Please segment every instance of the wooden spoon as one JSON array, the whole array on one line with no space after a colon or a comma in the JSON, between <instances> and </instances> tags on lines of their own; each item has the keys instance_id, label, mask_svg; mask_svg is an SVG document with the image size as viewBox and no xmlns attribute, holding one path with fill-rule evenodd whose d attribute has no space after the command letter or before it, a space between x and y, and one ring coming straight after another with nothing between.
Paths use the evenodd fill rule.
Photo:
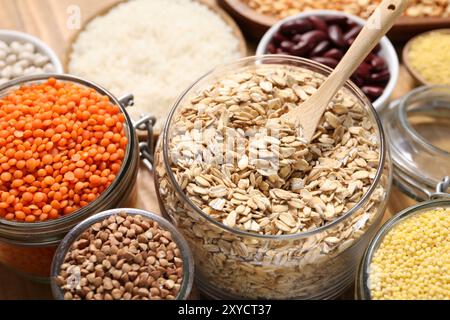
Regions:
<instances>
[{"instance_id":1,"label":"wooden spoon","mask_svg":"<svg viewBox=\"0 0 450 320\"><path fill-rule=\"evenodd\" d=\"M323 115L330 102L338 91L352 75L355 71L379 42L384 35L390 30L396 20L403 12L408 4L408 0L383 0L371 17L367 21L364 27L336 68L318 90L315 94L297 108L292 110L281 117L282 120L301 127L303 131L303 137L310 142Z\"/></svg>"}]
</instances>

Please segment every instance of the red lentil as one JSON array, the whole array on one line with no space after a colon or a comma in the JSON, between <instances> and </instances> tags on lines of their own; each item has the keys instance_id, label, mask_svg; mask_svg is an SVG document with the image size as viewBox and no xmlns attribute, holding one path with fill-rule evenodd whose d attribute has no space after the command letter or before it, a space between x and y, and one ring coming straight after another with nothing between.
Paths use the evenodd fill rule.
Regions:
<instances>
[{"instance_id":1,"label":"red lentil","mask_svg":"<svg viewBox=\"0 0 450 320\"><path fill-rule=\"evenodd\" d=\"M41 84L26 85L0 99L0 218L24 222L44 221L50 219L55 219L75 211L95 200L112 183L119 171L125 155L125 148L128 142L123 125L125 119L118 106L111 104L107 96L102 96L94 90L72 83L62 82L52 78Z\"/></svg>"}]
</instances>

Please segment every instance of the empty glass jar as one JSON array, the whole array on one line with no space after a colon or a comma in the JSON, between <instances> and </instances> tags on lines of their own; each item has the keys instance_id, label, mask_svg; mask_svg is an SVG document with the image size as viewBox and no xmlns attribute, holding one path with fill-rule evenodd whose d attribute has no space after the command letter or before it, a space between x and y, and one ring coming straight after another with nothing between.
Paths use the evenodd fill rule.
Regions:
<instances>
[{"instance_id":1,"label":"empty glass jar","mask_svg":"<svg viewBox=\"0 0 450 320\"><path fill-rule=\"evenodd\" d=\"M413 199L421 201L429 199L434 192L437 184L446 176L450 174L450 117L450 86L431 86L429 87L422 87L414 90L399 100L391 104L382 114L382 119L388 143L390 145L394 170L394 183L406 194Z\"/></svg>"}]
</instances>

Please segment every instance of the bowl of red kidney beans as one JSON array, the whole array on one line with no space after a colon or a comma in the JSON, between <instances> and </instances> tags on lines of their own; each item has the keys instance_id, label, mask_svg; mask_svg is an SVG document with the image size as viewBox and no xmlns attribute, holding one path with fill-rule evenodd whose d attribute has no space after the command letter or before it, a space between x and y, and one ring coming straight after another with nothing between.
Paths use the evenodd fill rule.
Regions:
<instances>
[{"instance_id":1,"label":"bowl of red kidney beans","mask_svg":"<svg viewBox=\"0 0 450 320\"><path fill-rule=\"evenodd\" d=\"M315 10L301 13L282 20L275 25L264 35L257 48L256 55L271 54L277 54L290 55L310 59L332 68L336 66L347 51L365 24L365 20L355 16L338 11L324 10ZM380 111L387 106L397 83L399 74L399 62L397 54L392 44L385 36L355 72L351 79L364 93L372 103L376 110Z\"/></svg>"}]
</instances>

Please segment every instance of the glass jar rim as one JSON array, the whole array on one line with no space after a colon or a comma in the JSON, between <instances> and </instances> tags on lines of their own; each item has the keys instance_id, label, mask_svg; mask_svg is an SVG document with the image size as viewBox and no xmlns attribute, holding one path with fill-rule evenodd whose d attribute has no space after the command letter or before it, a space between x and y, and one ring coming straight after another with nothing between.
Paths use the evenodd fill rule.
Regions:
<instances>
[{"instance_id":1,"label":"glass jar rim","mask_svg":"<svg viewBox=\"0 0 450 320\"><path fill-rule=\"evenodd\" d=\"M356 294L358 298L365 300L371 300L371 295L370 290L368 285L369 281L369 276L366 271L369 270L374 255L381 244L385 236L401 223L405 221L415 214L419 214L426 210L430 210L433 208L450 208L450 199L438 199L436 200L430 200L419 203L411 207L405 209L388 220L380 229L370 242L365 252L360 264L359 269L357 272L357 277Z\"/></svg>"},{"instance_id":2,"label":"glass jar rim","mask_svg":"<svg viewBox=\"0 0 450 320\"><path fill-rule=\"evenodd\" d=\"M126 168L131 160L134 152L132 147L134 144L134 136L133 132L134 128L132 121L125 108L115 96L102 86L83 78L67 74L43 74L41 75L36 75L21 77L6 83L0 87L0 94L6 90L16 86L26 85L30 83L44 81L53 78L60 81L69 82L87 87L95 90L99 93L109 98L111 103L118 106L125 117L126 126L126 133L129 140L127 145L127 149L119 172L112 184L96 199L84 207L79 209L73 213L53 220L49 220L42 222L27 223L25 222L9 221L4 219L0 219L0 228L5 227L13 231L19 229L23 230L25 228L31 232L58 227L62 227L66 224L76 220L83 216L99 203L101 203L116 187L121 179L127 172ZM0 232L0 238L9 242L16 243L16 241L8 239Z\"/></svg>"},{"instance_id":3,"label":"glass jar rim","mask_svg":"<svg viewBox=\"0 0 450 320\"><path fill-rule=\"evenodd\" d=\"M51 287L54 298L58 298L61 294L61 288L55 283L55 279L59 274L61 266L67 253L74 241L78 239L80 235L97 222L104 221L106 218L124 213L128 215L140 215L161 225L163 229L168 231L172 234L174 243L175 242L180 250L183 261L183 279L180 290L176 299L187 299L192 290L194 278L194 259L189 246L186 240L176 227L163 217L151 212L138 209L126 208L120 208L104 211L96 214L84 220L74 227L70 231L59 244L53 259L51 269Z\"/></svg>"},{"instance_id":4,"label":"glass jar rim","mask_svg":"<svg viewBox=\"0 0 450 320\"><path fill-rule=\"evenodd\" d=\"M322 72L322 75L327 76L334 70L326 66L310 60L302 58L285 55L262 55L247 57L227 64L223 64L207 73L196 81L187 89L182 93L175 103L167 118L163 132L163 160L165 169L169 179L174 187L177 194L192 209L204 219L211 223L218 228L239 236L251 238L255 238L271 240L292 240L306 238L318 234L331 228L348 219L356 212L360 210L369 199L375 190L382 176L384 167L386 160L386 141L380 118L372 104L357 86L352 81L348 80L345 84L344 88L348 89L364 105L375 120L379 136L380 156L376 175L371 186L356 205L341 216L335 220L316 229L300 233L285 235L263 235L229 227L205 213L192 202L182 190L173 173L170 167L169 160L169 134L172 120L181 103L196 85L211 76L222 71L228 70L230 67L234 67L253 62L255 66L262 65L265 59L274 59L273 65L280 64L289 67L294 67L303 68L312 67L314 72ZM295 66L286 64L286 62L291 62L301 64L301 66Z\"/></svg>"}]
</instances>

